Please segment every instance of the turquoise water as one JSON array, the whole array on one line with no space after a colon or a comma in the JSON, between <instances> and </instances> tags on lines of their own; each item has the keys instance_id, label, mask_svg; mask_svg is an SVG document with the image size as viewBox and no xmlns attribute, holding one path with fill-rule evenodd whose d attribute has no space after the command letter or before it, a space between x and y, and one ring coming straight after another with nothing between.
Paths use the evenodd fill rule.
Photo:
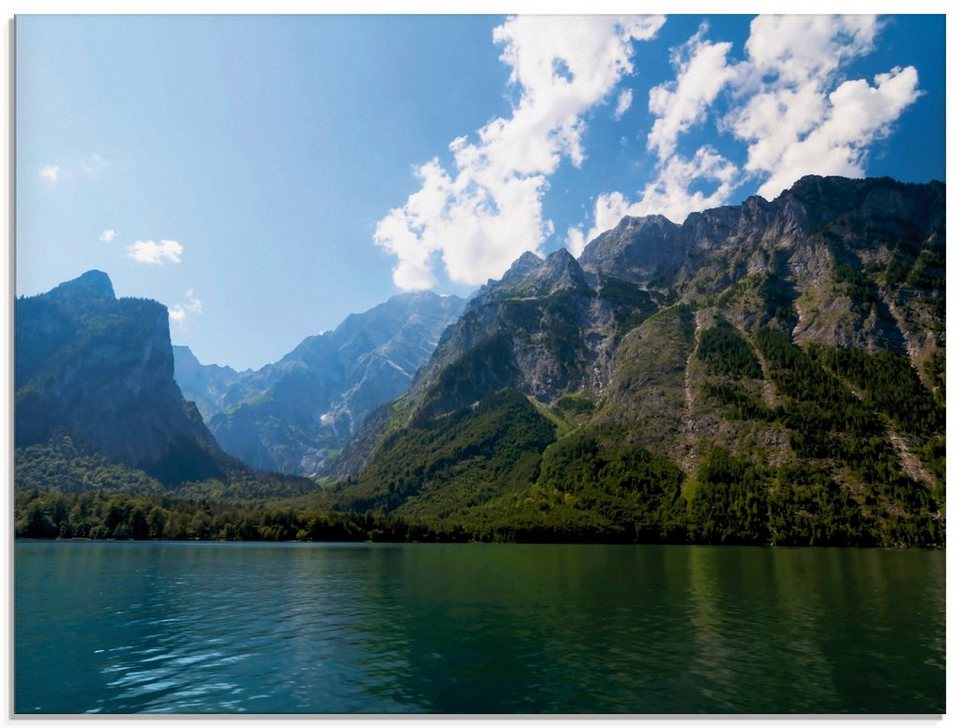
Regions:
<instances>
[{"instance_id":1,"label":"turquoise water","mask_svg":"<svg viewBox=\"0 0 960 728\"><path fill-rule=\"evenodd\" d=\"M139 712L412 713L937 713L945 711L945 553L924 551L638 546L17 542L15 546L15 709L17 713Z\"/></svg>"}]
</instances>

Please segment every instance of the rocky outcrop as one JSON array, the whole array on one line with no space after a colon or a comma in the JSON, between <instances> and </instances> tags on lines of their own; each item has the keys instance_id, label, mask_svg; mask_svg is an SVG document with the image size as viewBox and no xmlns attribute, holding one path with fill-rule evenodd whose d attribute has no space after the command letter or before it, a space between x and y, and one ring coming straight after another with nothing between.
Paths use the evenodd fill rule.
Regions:
<instances>
[{"instance_id":1,"label":"rocky outcrop","mask_svg":"<svg viewBox=\"0 0 960 728\"><path fill-rule=\"evenodd\" d=\"M79 445L102 454L116 462L142 469L167 485L210 477L223 477L223 456L194 406L184 400L174 378L167 308L152 300L116 298L109 278L103 272L91 271L42 295L16 300L15 446L19 447L44 442L57 435L68 435Z\"/></svg>"}]
</instances>

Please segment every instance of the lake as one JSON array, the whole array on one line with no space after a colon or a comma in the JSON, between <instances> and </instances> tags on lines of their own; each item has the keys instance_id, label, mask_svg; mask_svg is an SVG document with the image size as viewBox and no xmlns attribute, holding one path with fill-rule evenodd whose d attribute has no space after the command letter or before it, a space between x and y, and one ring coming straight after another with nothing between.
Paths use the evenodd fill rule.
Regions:
<instances>
[{"instance_id":1,"label":"lake","mask_svg":"<svg viewBox=\"0 0 960 728\"><path fill-rule=\"evenodd\" d=\"M16 542L15 547L15 709L17 713L142 712L365 713L941 713L945 711L945 553L941 551L662 546Z\"/></svg>"}]
</instances>

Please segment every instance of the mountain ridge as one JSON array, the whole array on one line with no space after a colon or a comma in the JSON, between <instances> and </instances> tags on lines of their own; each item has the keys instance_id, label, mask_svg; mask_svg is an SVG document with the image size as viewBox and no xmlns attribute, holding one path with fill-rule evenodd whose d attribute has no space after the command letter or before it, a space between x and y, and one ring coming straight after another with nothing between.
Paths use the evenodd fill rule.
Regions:
<instances>
[{"instance_id":1,"label":"mountain ridge","mask_svg":"<svg viewBox=\"0 0 960 728\"><path fill-rule=\"evenodd\" d=\"M943 501L945 309L945 185L906 185L887 178L859 180L808 176L771 202L755 196L742 204L691 214L680 226L660 216L626 219L588 243L578 262L564 252L544 259L525 253L500 280L486 284L447 331L403 398L379 412L334 467L344 481L332 491L332 502L349 509L354 497L402 515L440 513L489 533L501 526L515 536L537 521L529 506L549 490L568 500L540 504L558 519L587 519L597 529L626 529L625 518L595 510L621 508L630 481L603 479L615 463L632 462L640 473L659 457L682 475L683 492L667 504L651 491L646 496L647 505L664 518L662 535L672 530L680 506L688 539L796 542L814 489L828 499L817 515L833 530L808 533L813 542L886 543L941 538ZM408 460L409 475L389 466L399 438L424 448L433 436L459 441L458 431L443 426L506 390L521 394L539 416L558 425L556 440L545 447L534 437L526 454L542 465L525 487L499 488L475 468L421 490L416 476L427 464ZM744 498L763 507L766 518L740 526L720 502L725 498ZM594 469L594 481L541 470L558 451L579 453L567 467ZM903 415L913 405L934 424L920 428ZM488 495L478 501L462 495L464 477ZM704 529L693 514L726 519L726 526ZM840 528L838 513L860 513L852 529ZM572 432L583 442L568 449ZM514 510L530 522L520 527ZM799 485L784 484L792 472Z\"/></svg>"},{"instance_id":2,"label":"mountain ridge","mask_svg":"<svg viewBox=\"0 0 960 728\"><path fill-rule=\"evenodd\" d=\"M203 400L207 422L224 449L255 468L311 476L357 431L372 410L406 391L410 379L431 351L444 326L458 313L464 302L458 297L418 292L400 294L362 313L349 315L334 330L305 338L291 352L257 370L239 373L193 366L192 352L179 352L178 378L190 397Z\"/></svg>"}]
</instances>

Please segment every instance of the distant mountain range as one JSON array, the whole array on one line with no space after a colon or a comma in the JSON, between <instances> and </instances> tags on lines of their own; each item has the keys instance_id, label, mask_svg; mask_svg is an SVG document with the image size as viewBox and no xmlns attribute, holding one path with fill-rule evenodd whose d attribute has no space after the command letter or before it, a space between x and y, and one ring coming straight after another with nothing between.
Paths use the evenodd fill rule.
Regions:
<instances>
[{"instance_id":1,"label":"distant mountain range","mask_svg":"<svg viewBox=\"0 0 960 728\"><path fill-rule=\"evenodd\" d=\"M63 470L80 449L182 489L185 483L233 482L232 491L202 486L200 492L249 497L317 491L307 480L266 485L250 478L224 450L258 469L325 477L321 507L383 514L445 537L505 540L598 540L727 543L940 545L945 539L945 185L906 185L893 180L805 177L772 202L753 196L742 204L691 214L681 226L659 216L627 218L589 243L577 260L563 249L543 258L526 252L499 281L489 281L470 300L408 293L346 320L334 331L308 338L282 360L253 372L201 365L186 347L170 347L166 310L154 301L115 298L109 278L95 270L40 296L16 300L16 487L57 480L68 470L72 489L113 478L96 460Z\"/></svg>"},{"instance_id":2,"label":"distant mountain range","mask_svg":"<svg viewBox=\"0 0 960 728\"><path fill-rule=\"evenodd\" d=\"M424 292L398 295L364 313L350 315L333 331L307 338L279 361L255 371L237 372L228 367L201 365L187 347L174 347L175 376L185 396L195 402L222 448L257 469L314 476L358 431L369 412L406 392L417 369L428 359L445 327L456 320L465 302L461 298Z\"/></svg>"}]
</instances>

